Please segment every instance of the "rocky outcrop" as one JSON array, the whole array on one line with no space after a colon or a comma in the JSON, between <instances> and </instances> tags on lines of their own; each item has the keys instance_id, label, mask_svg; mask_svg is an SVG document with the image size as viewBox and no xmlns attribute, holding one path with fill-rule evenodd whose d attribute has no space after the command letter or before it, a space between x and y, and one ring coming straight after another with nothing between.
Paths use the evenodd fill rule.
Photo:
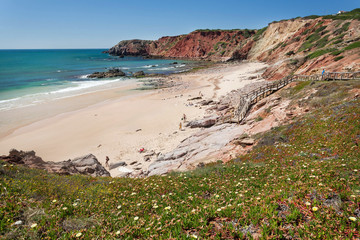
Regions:
<instances>
[{"instance_id":1,"label":"rocky outcrop","mask_svg":"<svg viewBox=\"0 0 360 240\"><path fill-rule=\"evenodd\" d=\"M94 73L89 75L88 78L108 78L117 77L121 77L127 75L124 72L119 69L111 69L106 72L94 72Z\"/></svg>"},{"instance_id":2,"label":"rocky outcrop","mask_svg":"<svg viewBox=\"0 0 360 240\"><path fill-rule=\"evenodd\" d=\"M116 45L108 50L108 53L112 55L119 56L145 56L149 55L149 45L154 41L144 40L135 39L133 40L125 40L120 42Z\"/></svg>"},{"instance_id":3,"label":"rocky outcrop","mask_svg":"<svg viewBox=\"0 0 360 240\"><path fill-rule=\"evenodd\" d=\"M134 40L122 41L108 50L110 54L119 56L128 55L169 58L185 58L189 59L222 61L233 60L246 60L267 62L272 66L264 73L263 77L272 80L280 79L292 73L301 74L309 74L320 73L324 67L328 71L336 72L345 71L360 71L359 53L360 33L360 22L358 18L359 9L355 9L342 18L341 16L326 16L298 18L270 23L267 27L260 30L197 30L185 35L163 37L155 41ZM353 19L346 17L350 14L354 15Z\"/></svg>"},{"instance_id":4,"label":"rocky outcrop","mask_svg":"<svg viewBox=\"0 0 360 240\"><path fill-rule=\"evenodd\" d=\"M176 36L168 37L170 36L163 37L155 41L139 40L134 40L122 41L108 50L109 54L119 56L123 55L134 56L145 56L167 58L207 59L214 60L220 60L237 59L235 58L243 59L246 57L251 45L247 44L251 36L252 36L257 32L254 30L197 30L185 35ZM242 49L241 45L247 46Z\"/></svg>"},{"instance_id":5,"label":"rocky outcrop","mask_svg":"<svg viewBox=\"0 0 360 240\"><path fill-rule=\"evenodd\" d=\"M13 149L10 152L8 156L0 156L0 160L2 160L11 164L22 165L26 166L30 168L41 169L48 171L50 173L56 173L62 175L71 175L78 174L87 175L95 177L102 176L110 176L110 174L100 163L94 155L90 154L70 160L65 161L61 162L46 162L36 155L34 151L30 151L26 152Z\"/></svg>"}]
</instances>

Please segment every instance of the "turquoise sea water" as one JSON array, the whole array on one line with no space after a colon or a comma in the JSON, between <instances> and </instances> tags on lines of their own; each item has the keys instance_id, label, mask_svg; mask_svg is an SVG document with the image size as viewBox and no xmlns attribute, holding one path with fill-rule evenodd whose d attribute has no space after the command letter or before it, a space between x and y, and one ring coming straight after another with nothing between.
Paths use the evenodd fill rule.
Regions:
<instances>
[{"instance_id":1,"label":"turquoise sea water","mask_svg":"<svg viewBox=\"0 0 360 240\"><path fill-rule=\"evenodd\" d=\"M110 68L118 68L127 73L132 72L143 71L147 73L162 73L166 74L185 71L190 68L191 62L176 60L177 64L172 64L175 60L155 59L143 59L139 57L130 57L120 58L101 53L106 49L73 49L69 50L0 50L0 111L36 104L47 100L67 97L116 86L117 82L125 81L130 78L90 79L86 76L96 71L105 71Z\"/></svg>"}]
</instances>

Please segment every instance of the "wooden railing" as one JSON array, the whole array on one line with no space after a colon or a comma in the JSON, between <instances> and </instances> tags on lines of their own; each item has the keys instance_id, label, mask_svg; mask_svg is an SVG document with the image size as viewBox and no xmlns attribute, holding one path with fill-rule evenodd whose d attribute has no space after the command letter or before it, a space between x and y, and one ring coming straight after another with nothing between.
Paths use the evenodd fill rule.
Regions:
<instances>
[{"instance_id":1,"label":"wooden railing","mask_svg":"<svg viewBox=\"0 0 360 240\"><path fill-rule=\"evenodd\" d=\"M234 122L239 123L244 120L251 106L267 96L275 92L284 87L290 83L294 81L310 81L333 80L345 80L360 79L360 71L358 72L333 72L325 73L322 75L293 75L289 76L277 81L272 82L258 88L240 96L239 101L234 111L231 115L225 116L221 119L223 123L228 122Z\"/></svg>"}]
</instances>

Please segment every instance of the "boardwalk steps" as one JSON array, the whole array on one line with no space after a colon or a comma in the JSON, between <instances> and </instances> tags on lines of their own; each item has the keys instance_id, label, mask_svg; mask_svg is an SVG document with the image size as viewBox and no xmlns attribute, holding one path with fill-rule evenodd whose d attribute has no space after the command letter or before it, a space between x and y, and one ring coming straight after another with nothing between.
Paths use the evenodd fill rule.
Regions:
<instances>
[{"instance_id":1,"label":"boardwalk steps","mask_svg":"<svg viewBox=\"0 0 360 240\"><path fill-rule=\"evenodd\" d=\"M269 83L254 90L240 96L238 103L233 113L222 118L222 123L239 123L244 120L251 106L267 96L275 92L284 87L290 83L296 81L304 81L339 80L347 80L360 79L360 71L358 72L332 72L326 73L322 75L292 75L284 78L280 80Z\"/></svg>"}]
</instances>

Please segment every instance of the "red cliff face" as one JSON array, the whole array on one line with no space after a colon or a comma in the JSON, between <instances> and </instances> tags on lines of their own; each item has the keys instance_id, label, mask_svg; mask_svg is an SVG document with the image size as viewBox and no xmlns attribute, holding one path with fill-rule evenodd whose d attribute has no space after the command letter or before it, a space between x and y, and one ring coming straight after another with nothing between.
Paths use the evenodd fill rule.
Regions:
<instances>
[{"instance_id":1,"label":"red cliff face","mask_svg":"<svg viewBox=\"0 0 360 240\"><path fill-rule=\"evenodd\" d=\"M253 30L197 30L189 34L169 37L163 37L155 41L131 40L121 42L109 50L109 53L113 55L136 55L171 58L183 58L201 60L227 60L234 57L238 59L246 59L248 52L251 48L248 43L256 32ZM241 48L246 44L247 48Z\"/></svg>"},{"instance_id":2,"label":"red cliff face","mask_svg":"<svg viewBox=\"0 0 360 240\"><path fill-rule=\"evenodd\" d=\"M155 41L133 40L121 42L109 50L110 55L135 55L170 58L182 58L200 60L225 61L231 59L258 61L266 62L271 65L263 75L269 79L279 79L292 73L301 74L309 74L320 73L324 67L328 71L360 71L360 21L356 14L360 14L360 9L354 9L351 14L355 15L352 19L335 16L319 17L313 19L305 18L299 18L271 23L266 28L259 30L197 30L188 34L169 37L163 37Z\"/></svg>"}]
</instances>

